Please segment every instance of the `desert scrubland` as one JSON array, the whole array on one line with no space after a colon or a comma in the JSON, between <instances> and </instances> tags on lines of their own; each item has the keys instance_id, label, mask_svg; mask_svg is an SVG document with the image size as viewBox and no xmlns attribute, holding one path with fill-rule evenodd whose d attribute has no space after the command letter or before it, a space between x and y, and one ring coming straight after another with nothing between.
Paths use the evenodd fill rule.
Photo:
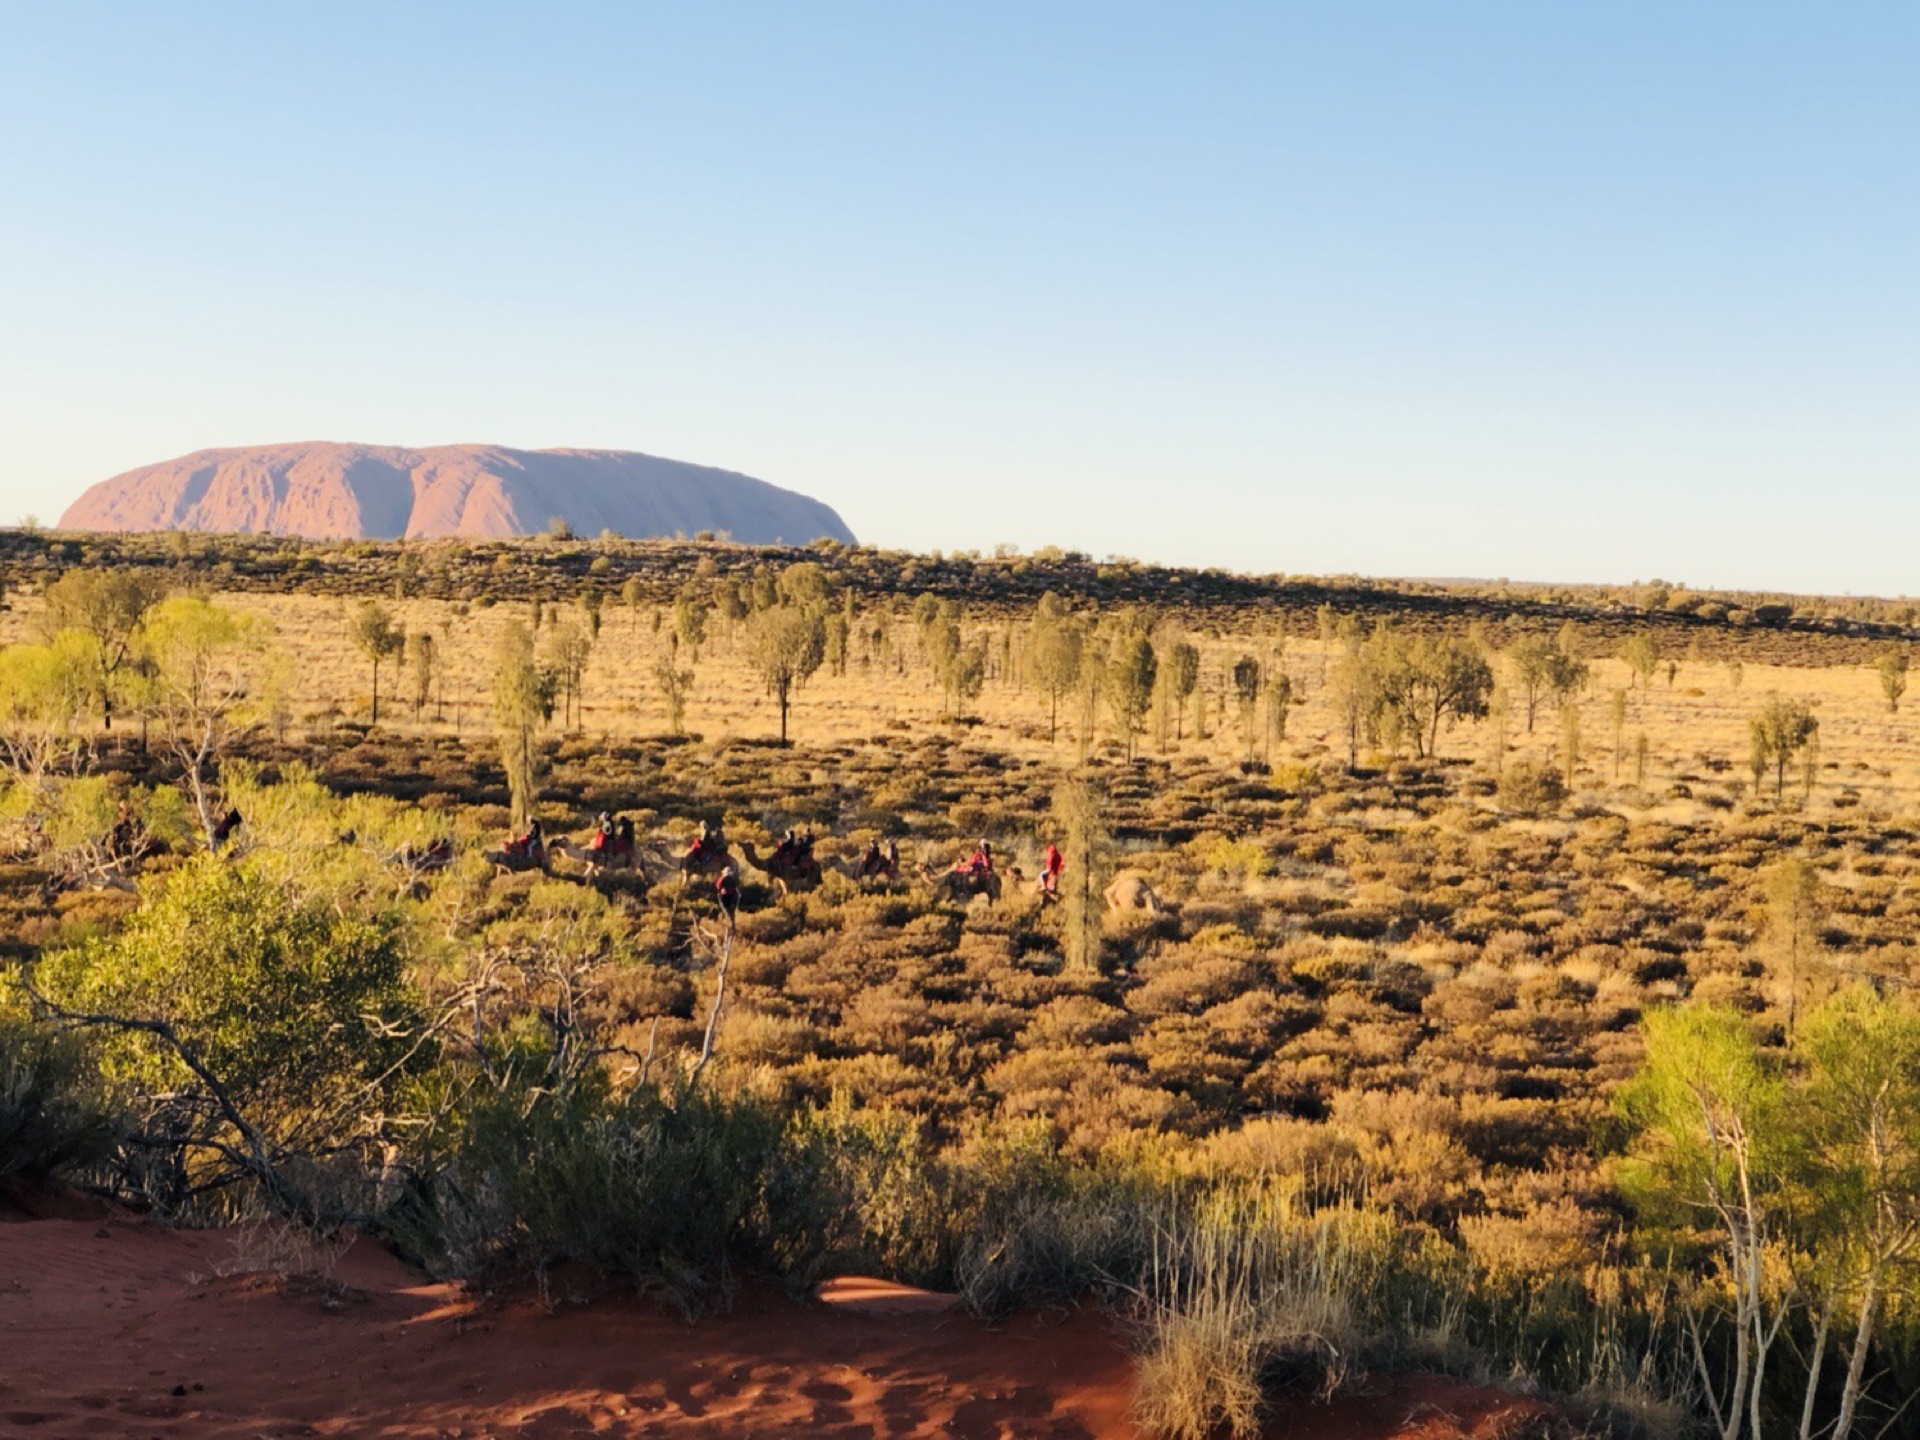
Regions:
<instances>
[{"instance_id":1,"label":"desert scrubland","mask_svg":"<svg viewBox=\"0 0 1920 1440\"><path fill-rule=\"evenodd\" d=\"M1911 1389L1920 1207L1920 906L1914 893L1920 762L1904 688L1912 605L1684 591L1255 579L1061 555L933 556L552 538L485 545L12 535L0 549L6 760L0 1180L20 1194L88 1193L186 1224L237 1226L324 1292L340 1235L366 1236L461 1295L584 1292L709 1317L852 1273L928 1289L989 1318L1072 1304L1102 1307L1136 1357L1128 1423L1168 1435L1254 1434L1319 1401L1422 1371L1551 1395L1513 1424L1666 1433L1882 1430ZM683 859L702 826L716 827L742 883L737 909ZM601 812L634 823L634 864L592 848ZM505 843L534 820L572 849L526 864ZM811 830L819 870L772 860L787 830ZM951 875L983 838L996 855L991 887ZM1066 861L1056 896L1036 883L1051 843ZM898 873L858 873L891 844Z\"/></svg>"}]
</instances>

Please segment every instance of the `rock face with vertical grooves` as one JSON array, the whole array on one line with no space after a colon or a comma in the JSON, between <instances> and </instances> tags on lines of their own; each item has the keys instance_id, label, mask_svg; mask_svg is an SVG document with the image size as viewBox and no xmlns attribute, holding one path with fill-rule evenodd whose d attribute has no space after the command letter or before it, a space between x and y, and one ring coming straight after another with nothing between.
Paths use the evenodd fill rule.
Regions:
<instances>
[{"instance_id":1,"label":"rock face with vertical grooves","mask_svg":"<svg viewBox=\"0 0 1920 1440\"><path fill-rule=\"evenodd\" d=\"M825 537L853 544L854 536L834 510L821 502L745 475L631 452L560 449L531 451L475 444L419 448L314 442L203 451L115 476L91 487L61 516L60 529L90 531L182 530L287 534L313 538L507 537L543 532L558 518L584 537L610 531L630 539L723 530L744 544L802 544Z\"/></svg>"}]
</instances>

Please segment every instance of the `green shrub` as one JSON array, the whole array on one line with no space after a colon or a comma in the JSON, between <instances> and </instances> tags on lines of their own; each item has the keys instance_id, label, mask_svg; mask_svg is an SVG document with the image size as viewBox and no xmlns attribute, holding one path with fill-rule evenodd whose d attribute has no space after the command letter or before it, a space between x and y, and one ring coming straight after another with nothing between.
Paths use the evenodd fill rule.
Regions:
<instances>
[{"instance_id":1,"label":"green shrub","mask_svg":"<svg viewBox=\"0 0 1920 1440\"><path fill-rule=\"evenodd\" d=\"M388 1219L396 1236L438 1272L493 1283L543 1274L553 1265L569 1260L638 1290L665 1295L691 1315L724 1299L730 1252L746 1234L781 1134L778 1119L763 1106L720 1099L704 1089L641 1086L624 1095L610 1095L601 1084L585 1084L562 1096L518 1087L480 1094L460 1116L451 1144L423 1161L419 1183Z\"/></svg>"},{"instance_id":2,"label":"green shrub","mask_svg":"<svg viewBox=\"0 0 1920 1440\"><path fill-rule=\"evenodd\" d=\"M788 1283L807 1289L833 1272L876 1273L918 1283L942 1283L948 1254L942 1179L911 1115L891 1110L857 1110L842 1096L829 1105L794 1117L769 1168L756 1228L758 1251Z\"/></svg>"},{"instance_id":3,"label":"green shrub","mask_svg":"<svg viewBox=\"0 0 1920 1440\"><path fill-rule=\"evenodd\" d=\"M153 1202L171 1206L229 1183L237 1156L261 1179L282 1155L315 1155L361 1140L411 1042L416 1009L402 978L403 950L396 929L384 919L363 919L273 882L254 869L202 855L184 867L118 932L44 959L34 979L48 1001L70 1013L95 1017L101 1073L111 1090L146 1117L147 1149L171 1164L144 1171L137 1184Z\"/></svg>"},{"instance_id":4,"label":"green shrub","mask_svg":"<svg viewBox=\"0 0 1920 1440\"><path fill-rule=\"evenodd\" d=\"M39 1186L54 1178L90 1167L106 1158L113 1138L90 1059L78 1041L22 1016L0 1015L0 1185Z\"/></svg>"},{"instance_id":5,"label":"green shrub","mask_svg":"<svg viewBox=\"0 0 1920 1440\"><path fill-rule=\"evenodd\" d=\"M981 1314L1003 1314L1026 1305L1073 1302L1091 1293L1114 1293L1140 1271L1153 1243L1150 1216L1165 1200L1160 1179L1123 1163L1075 1164L1057 1150L1044 1123L1029 1123L979 1135L953 1162L950 1222L957 1234L952 1282L969 1306Z\"/></svg>"}]
</instances>

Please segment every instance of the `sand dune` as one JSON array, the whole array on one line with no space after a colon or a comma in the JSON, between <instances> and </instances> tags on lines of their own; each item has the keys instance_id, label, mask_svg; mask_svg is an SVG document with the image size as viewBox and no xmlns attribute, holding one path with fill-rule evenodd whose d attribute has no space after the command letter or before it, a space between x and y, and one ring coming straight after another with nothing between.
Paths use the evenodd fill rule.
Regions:
<instances>
[{"instance_id":1,"label":"sand dune","mask_svg":"<svg viewBox=\"0 0 1920 1440\"><path fill-rule=\"evenodd\" d=\"M0 1223L0 1436L232 1439L299 1436L466 1437L990 1437L1080 1440L1132 1437L1130 1359L1112 1327L1091 1310L987 1325L936 1297L875 1281L847 1279L825 1287L826 1300L799 1301L747 1284L729 1314L690 1324L633 1301L601 1299L585 1305L478 1301L459 1288L430 1282L366 1241L341 1257L330 1283L232 1271L237 1241L231 1233L174 1231L133 1219L106 1217ZM1278 1417L1273 1434L1309 1440L1453 1440L1508 1435L1543 1407L1494 1392L1419 1377L1385 1382L1330 1407L1303 1403Z\"/></svg>"},{"instance_id":2,"label":"sand dune","mask_svg":"<svg viewBox=\"0 0 1920 1440\"><path fill-rule=\"evenodd\" d=\"M804 544L823 536L852 543L852 534L831 506L749 476L631 452L576 450L526 451L486 445L456 445L418 449L314 442L205 451L123 473L92 486L62 516L60 528L73 530L258 532L324 538L504 537L542 532L557 517L586 537L608 530L631 539L724 530L741 542Z\"/></svg>"}]
</instances>

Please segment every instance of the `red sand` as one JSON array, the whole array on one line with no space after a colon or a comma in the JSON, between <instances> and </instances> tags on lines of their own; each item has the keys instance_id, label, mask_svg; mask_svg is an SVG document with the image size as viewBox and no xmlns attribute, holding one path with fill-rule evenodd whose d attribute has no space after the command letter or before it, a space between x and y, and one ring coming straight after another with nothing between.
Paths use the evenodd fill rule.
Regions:
<instances>
[{"instance_id":1,"label":"red sand","mask_svg":"<svg viewBox=\"0 0 1920 1440\"><path fill-rule=\"evenodd\" d=\"M171 1231L139 1220L48 1218L0 1225L0 1435L52 1437L215 1437L377 1436L408 1440L581 1436L1132 1437L1130 1361L1111 1329L1092 1311L988 1325L954 1309L949 1298L852 1277L824 1288L826 1302L797 1303L771 1290L746 1288L729 1314L691 1324L631 1302L608 1300L550 1311L534 1303L479 1304L457 1287L430 1283L371 1244L358 1244L337 1267L338 1288L262 1274L215 1276L235 1255L230 1233ZM1500 1440L1525 1430L1541 1406L1450 1382L1418 1378L1381 1382L1375 1394L1322 1406L1289 1406L1272 1431L1291 1440Z\"/></svg>"}]
</instances>

